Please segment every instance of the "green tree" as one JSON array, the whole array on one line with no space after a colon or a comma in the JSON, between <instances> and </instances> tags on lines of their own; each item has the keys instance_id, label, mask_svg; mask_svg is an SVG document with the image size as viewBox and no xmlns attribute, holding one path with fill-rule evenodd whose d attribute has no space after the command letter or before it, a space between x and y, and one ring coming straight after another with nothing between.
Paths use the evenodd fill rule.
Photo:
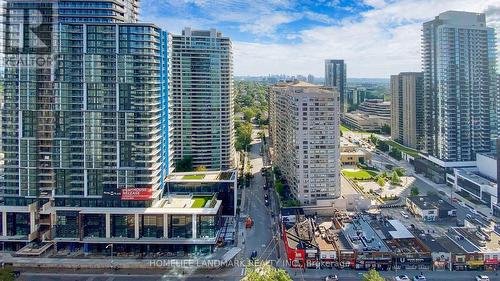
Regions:
<instances>
[{"instance_id":1,"label":"green tree","mask_svg":"<svg viewBox=\"0 0 500 281\"><path fill-rule=\"evenodd\" d=\"M236 129L236 141L235 146L238 151L241 151L247 149L250 144L252 140L252 132L253 128L251 124L246 122L245 123L239 124Z\"/></svg>"},{"instance_id":2,"label":"green tree","mask_svg":"<svg viewBox=\"0 0 500 281\"><path fill-rule=\"evenodd\" d=\"M406 172L404 168L400 167L396 168L392 171L395 171L399 177L400 177L404 176Z\"/></svg>"},{"instance_id":3,"label":"green tree","mask_svg":"<svg viewBox=\"0 0 500 281\"><path fill-rule=\"evenodd\" d=\"M382 187L385 186L386 182L384 177L379 176L376 181L378 185Z\"/></svg>"},{"instance_id":4,"label":"green tree","mask_svg":"<svg viewBox=\"0 0 500 281\"><path fill-rule=\"evenodd\" d=\"M15 279L14 271L13 271L11 267L0 268L0 280L3 281L14 281Z\"/></svg>"},{"instance_id":5,"label":"green tree","mask_svg":"<svg viewBox=\"0 0 500 281\"><path fill-rule=\"evenodd\" d=\"M391 183L395 185L400 184L401 181L399 176L398 175L396 171L393 171L391 178Z\"/></svg>"},{"instance_id":6,"label":"green tree","mask_svg":"<svg viewBox=\"0 0 500 281\"><path fill-rule=\"evenodd\" d=\"M390 151L389 150L389 146L383 141L377 141L376 148L384 152Z\"/></svg>"},{"instance_id":7,"label":"green tree","mask_svg":"<svg viewBox=\"0 0 500 281\"><path fill-rule=\"evenodd\" d=\"M283 196L284 194L284 185L280 180L276 180L275 184L275 188L277 192L280 196Z\"/></svg>"},{"instance_id":8,"label":"green tree","mask_svg":"<svg viewBox=\"0 0 500 281\"><path fill-rule=\"evenodd\" d=\"M245 281L293 281L286 271L282 269L278 269L274 267L268 262L256 261L247 266L246 275L240 280Z\"/></svg>"},{"instance_id":9,"label":"green tree","mask_svg":"<svg viewBox=\"0 0 500 281\"><path fill-rule=\"evenodd\" d=\"M420 192L419 191L418 187L414 187L416 186L412 187L410 192L411 194L411 196L418 196Z\"/></svg>"},{"instance_id":10,"label":"green tree","mask_svg":"<svg viewBox=\"0 0 500 281\"><path fill-rule=\"evenodd\" d=\"M188 172L193 171L192 158L191 156L185 156L184 158L180 160L175 163L175 171L178 172Z\"/></svg>"},{"instance_id":11,"label":"green tree","mask_svg":"<svg viewBox=\"0 0 500 281\"><path fill-rule=\"evenodd\" d=\"M256 118L256 111L251 108L245 108L243 111L245 121L247 122L251 122L251 121L255 116Z\"/></svg>"},{"instance_id":12,"label":"green tree","mask_svg":"<svg viewBox=\"0 0 500 281\"><path fill-rule=\"evenodd\" d=\"M398 148L394 147L393 147L389 153L390 156L397 160L401 160L402 158L402 154L400 150Z\"/></svg>"},{"instance_id":13,"label":"green tree","mask_svg":"<svg viewBox=\"0 0 500 281\"><path fill-rule=\"evenodd\" d=\"M384 279L376 270L372 269L371 270L364 274L363 277L363 281L385 281L385 277Z\"/></svg>"},{"instance_id":14,"label":"green tree","mask_svg":"<svg viewBox=\"0 0 500 281\"><path fill-rule=\"evenodd\" d=\"M389 135L391 133L391 129L389 125L388 124L384 124L381 128L381 132L384 134Z\"/></svg>"}]
</instances>

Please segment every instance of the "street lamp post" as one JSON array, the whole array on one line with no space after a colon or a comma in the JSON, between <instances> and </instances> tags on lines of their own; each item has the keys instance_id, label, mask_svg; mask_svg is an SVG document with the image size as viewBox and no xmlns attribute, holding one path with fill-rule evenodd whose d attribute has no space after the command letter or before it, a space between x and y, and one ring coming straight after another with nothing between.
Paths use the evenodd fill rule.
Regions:
<instances>
[{"instance_id":1,"label":"street lamp post","mask_svg":"<svg viewBox=\"0 0 500 281\"><path fill-rule=\"evenodd\" d=\"M106 247L106 249L110 248L111 264L112 266L113 264L113 244L111 243L112 244L108 244Z\"/></svg>"}]
</instances>

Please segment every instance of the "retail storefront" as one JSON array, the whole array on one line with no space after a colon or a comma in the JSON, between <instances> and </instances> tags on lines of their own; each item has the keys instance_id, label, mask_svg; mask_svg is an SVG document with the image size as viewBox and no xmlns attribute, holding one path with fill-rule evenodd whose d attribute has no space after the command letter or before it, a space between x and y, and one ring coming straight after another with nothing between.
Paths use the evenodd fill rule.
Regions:
<instances>
[{"instance_id":1,"label":"retail storefront","mask_svg":"<svg viewBox=\"0 0 500 281\"><path fill-rule=\"evenodd\" d=\"M467 269L470 270L483 270L484 268L484 260L470 260L466 262L467 266Z\"/></svg>"},{"instance_id":2,"label":"retail storefront","mask_svg":"<svg viewBox=\"0 0 500 281\"><path fill-rule=\"evenodd\" d=\"M490 259L485 259L484 262L484 270L489 271L496 271L498 268L499 260L496 258L492 258Z\"/></svg>"},{"instance_id":3,"label":"retail storefront","mask_svg":"<svg viewBox=\"0 0 500 281\"><path fill-rule=\"evenodd\" d=\"M407 257L402 256L398 257L395 257L393 261L393 269L420 270L429 270L431 267L432 262L432 258L430 257L424 257L420 258L414 257Z\"/></svg>"},{"instance_id":4,"label":"retail storefront","mask_svg":"<svg viewBox=\"0 0 500 281\"><path fill-rule=\"evenodd\" d=\"M385 270L383 271L388 270L391 268L392 264L392 259L389 254L389 256L372 257L360 256L356 259L356 264L355 268L357 269L370 270L368 269Z\"/></svg>"}]
</instances>

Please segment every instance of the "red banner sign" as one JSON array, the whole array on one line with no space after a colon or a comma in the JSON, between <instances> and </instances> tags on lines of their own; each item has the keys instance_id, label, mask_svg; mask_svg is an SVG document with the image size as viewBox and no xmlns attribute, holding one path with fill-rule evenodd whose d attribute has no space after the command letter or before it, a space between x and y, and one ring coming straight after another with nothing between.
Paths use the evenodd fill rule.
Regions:
<instances>
[{"instance_id":1,"label":"red banner sign","mask_svg":"<svg viewBox=\"0 0 500 281\"><path fill-rule=\"evenodd\" d=\"M129 188L125 189L121 189L121 200L130 200L134 201L149 200L152 198L152 188Z\"/></svg>"}]
</instances>

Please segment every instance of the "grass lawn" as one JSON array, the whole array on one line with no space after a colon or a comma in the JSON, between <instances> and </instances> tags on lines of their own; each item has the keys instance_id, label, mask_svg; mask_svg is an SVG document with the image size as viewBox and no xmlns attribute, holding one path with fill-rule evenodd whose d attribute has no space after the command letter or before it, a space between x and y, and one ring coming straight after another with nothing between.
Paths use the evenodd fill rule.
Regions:
<instances>
[{"instance_id":1,"label":"grass lawn","mask_svg":"<svg viewBox=\"0 0 500 281\"><path fill-rule=\"evenodd\" d=\"M351 131L351 130L343 125L340 125L340 129L342 133L344 133L350 131Z\"/></svg>"},{"instance_id":2,"label":"grass lawn","mask_svg":"<svg viewBox=\"0 0 500 281\"><path fill-rule=\"evenodd\" d=\"M205 206L206 202L210 200L213 197L209 197L208 196L204 197L193 197L194 202L193 203L191 207L192 208L203 208Z\"/></svg>"},{"instance_id":3,"label":"grass lawn","mask_svg":"<svg viewBox=\"0 0 500 281\"><path fill-rule=\"evenodd\" d=\"M344 170L342 172L345 176L351 179L364 180L369 180L373 178L373 177L377 175L377 172L375 171L369 170L365 170L361 169L361 170L354 171Z\"/></svg>"},{"instance_id":4,"label":"grass lawn","mask_svg":"<svg viewBox=\"0 0 500 281\"><path fill-rule=\"evenodd\" d=\"M203 174L195 174L193 175L184 175L182 178L182 179L187 180L200 180L204 178L206 176Z\"/></svg>"},{"instance_id":5,"label":"grass lawn","mask_svg":"<svg viewBox=\"0 0 500 281\"><path fill-rule=\"evenodd\" d=\"M416 157L418 156L419 152L410 148L404 146L392 140L388 140L384 142L390 146L394 147L407 154L411 156Z\"/></svg>"}]
</instances>

